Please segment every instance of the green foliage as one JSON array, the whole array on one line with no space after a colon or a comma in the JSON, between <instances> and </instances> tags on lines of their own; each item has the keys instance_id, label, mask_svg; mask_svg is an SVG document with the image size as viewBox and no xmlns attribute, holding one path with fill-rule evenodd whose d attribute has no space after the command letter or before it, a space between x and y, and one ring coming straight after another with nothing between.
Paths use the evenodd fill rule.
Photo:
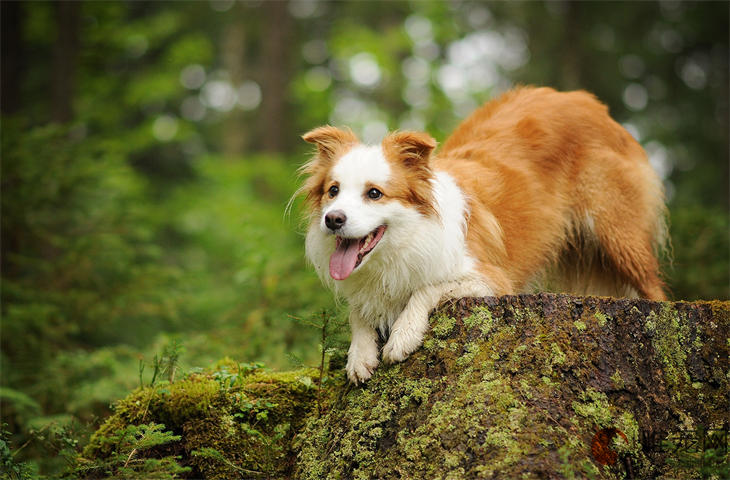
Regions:
<instances>
[{"instance_id":1,"label":"green foliage","mask_svg":"<svg viewBox=\"0 0 730 480\"><path fill-rule=\"evenodd\" d=\"M303 324L316 329L320 331L320 341L318 347L320 355L319 364L317 368L319 372L317 399L318 412L322 413L323 405L323 395L322 391L325 386L332 382L331 372L336 371L343 366L347 351L346 344L342 340L342 332L345 326L345 322L338 319L327 311L323 311L318 319L309 321L300 319L297 320ZM311 383L305 382L310 387Z\"/></svg>"},{"instance_id":2,"label":"green foliage","mask_svg":"<svg viewBox=\"0 0 730 480\"><path fill-rule=\"evenodd\" d=\"M11 433L5 430L4 423L0 429L0 480L30 480L34 478L33 472L29 466L23 462L19 462L15 460L15 454L11 451L9 438Z\"/></svg>"},{"instance_id":3,"label":"green foliage","mask_svg":"<svg viewBox=\"0 0 730 480\"><path fill-rule=\"evenodd\" d=\"M30 445L35 445L49 457L45 466L59 472L63 469L75 464L79 449L80 438L86 436L90 433L82 426L70 419L68 415L54 415L56 416L36 417L32 418L30 422L29 439L18 448L13 449L11 443L12 433L6 430L6 423L0 431L0 474L1 480L12 479L39 478L38 466L33 462L21 461L22 455ZM23 438L18 436L14 438Z\"/></svg>"},{"instance_id":4,"label":"green foliage","mask_svg":"<svg viewBox=\"0 0 730 480\"><path fill-rule=\"evenodd\" d=\"M730 242L727 237L730 230L730 216L727 211L719 207L713 208L694 207L675 208L671 215L671 237L674 255L673 264L667 269L669 286L673 297L677 299L730 299Z\"/></svg>"},{"instance_id":5,"label":"green foliage","mask_svg":"<svg viewBox=\"0 0 730 480\"><path fill-rule=\"evenodd\" d=\"M201 447L201 448L191 451L191 456L196 457L205 461L217 463L220 463L232 469L237 472L250 475L252 474L257 476L262 475L262 472L247 469L237 465L228 459L225 455L215 448L207 447Z\"/></svg>"},{"instance_id":6,"label":"green foliage","mask_svg":"<svg viewBox=\"0 0 730 480\"><path fill-rule=\"evenodd\" d=\"M292 318L308 318L323 306L334 307L332 298L305 264L297 219L284 217L285 205L296 188L295 167L279 158L270 156L252 156L244 161L226 162L217 157L202 158L193 166L199 181L172 187L158 210L162 245L168 262L180 266L182 273L178 284L185 297L181 313L186 320L186 356L199 359L197 364L205 364L225 356L251 361L258 360L273 366L283 366L288 354L311 361L315 356L316 332L299 327Z\"/></svg>"},{"instance_id":7,"label":"green foliage","mask_svg":"<svg viewBox=\"0 0 730 480\"><path fill-rule=\"evenodd\" d=\"M154 450L180 440L180 436L165 430L165 425L153 423L148 424L130 425L118 431L112 433L103 441L111 450L110 456L93 461L87 461L81 460L73 475L95 478L102 476L109 479L126 479L130 478L147 479L175 479L190 471L189 467L180 466L178 462L181 457L168 455L157 458L150 454Z\"/></svg>"},{"instance_id":8,"label":"green foliage","mask_svg":"<svg viewBox=\"0 0 730 480\"><path fill-rule=\"evenodd\" d=\"M158 375L165 375L168 382L173 383L174 381L176 369L178 369L179 357L182 350L182 346L174 340L172 343L164 348L161 356L155 355L153 362L154 371L150 382L150 386L154 385ZM142 377L144 364L140 359L140 387L143 387Z\"/></svg>"},{"instance_id":9,"label":"green foliage","mask_svg":"<svg viewBox=\"0 0 730 480\"><path fill-rule=\"evenodd\" d=\"M288 366L288 356L309 364L319 360L315 346L320 332L297 326L290 315L307 318L322 306L332 305L332 297L305 266L295 220L282 217L285 205L295 188L294 167L275 157L261 157L250 162L223 163L217 158L202 159L196 166L197 182L180 184L153 202L151 186L124 162L125 152L109 148L105 140L75 140L72 128L56 127L31 128L22 133L22 123L6 121L3 138L3 199L2 380L3 416L20 442L33 441L23 452L24 458L36 457L43 446L29 434L33 420L64 412L86 421L106 413L110 403L138 384L175 380L176 372L228 355L250 360L261 359L275 366ZM184 334L186 339L185 356L175 341Z\"/></svg>"},{"instance_id":10,"label":"green foliage","mask_svg":"<svg viewBox=\"0 0 730 480\"><path fill-rule=\"evenodd\" d=\"M258 370L264 368L264 364L260 362L250 363L237 363L227 357L221 366L213 372L213 378L217 380L222 389L229 389L244 381L245 377ZM231 371L229 365L234 363L235 367L235 371Z\"/></svg>"},{"instance_id":11,"label":"green foliage","mask_svg":"<svg viewBox=\"0 0 730 480\"><path fill-rule=\"evenodd\" d=\"M175 303L162 290L171 288L176 270L161 263L161 249L152 241L153 230L142 200L145 182L127 166L123 153L99 139L83 141L75 136L74 127L31 127L19 120L6 120L3 125L2 226L2 383L4 394L13 393L3 413L11 431L18 433L29 428L34 417L71 412L88 419L96 413L103 413L110 400L130 388L122 362L131 360L130 349L123 344L140 344L139 338L152 335L175 322ZM119 345L108 350L95 350L100 347L115 343Z\"/></svg>"}]
</instances>

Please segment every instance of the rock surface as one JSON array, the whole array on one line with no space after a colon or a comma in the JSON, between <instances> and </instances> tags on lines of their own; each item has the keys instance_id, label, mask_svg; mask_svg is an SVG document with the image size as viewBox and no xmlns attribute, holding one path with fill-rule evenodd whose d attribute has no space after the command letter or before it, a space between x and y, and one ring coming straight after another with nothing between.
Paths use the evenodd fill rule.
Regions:
<instances>
[{"instance_id":1,"label":"rock surface","mask_svg":"<svg viewBox=\"0 0 730 480\"><path fill-rule=\"evenodd\" d=\"M322 374L326 381L319 387L320 372L312 369L281 373L242 370L231 360L177 382L137 390L117 405L116 413L95 433L75 473L89 477L125 473L111 459L129 457L114 433L127 426L148 423L162 424L178 438L148 449L138 448L131 458L172 460L187 471L170 475L185 478L456 478L689 478L730 476L727 448L729 400L730 302L661 302L540 294L456 300L435 312L423 347L400 365L381 366L365 387L352 387L345 382L341 367ZM135 474L145 476L141 462ZM135 462L126 461L124 468L134 468Z\"/></svg>"}]
</instances>

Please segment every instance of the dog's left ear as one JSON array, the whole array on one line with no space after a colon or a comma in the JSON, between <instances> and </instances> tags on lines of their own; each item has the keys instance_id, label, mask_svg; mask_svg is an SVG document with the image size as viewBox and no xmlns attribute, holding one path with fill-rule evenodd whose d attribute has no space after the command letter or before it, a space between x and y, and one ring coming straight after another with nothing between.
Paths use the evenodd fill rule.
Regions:
<instances>
[{"instance_id":1,"label":"dog's left ear","mask_svg":"<svg viewBox=\"0 0 730 480\"><path fill-rule=\"evenodd\" d=\"M428 166L430 156L432 152L436 147L437 143L430 135L420 132L395 132L384 138L382 145L386 155L390 155L401 160L406 167L422 168Z\"/></svg>"}]
</instances>

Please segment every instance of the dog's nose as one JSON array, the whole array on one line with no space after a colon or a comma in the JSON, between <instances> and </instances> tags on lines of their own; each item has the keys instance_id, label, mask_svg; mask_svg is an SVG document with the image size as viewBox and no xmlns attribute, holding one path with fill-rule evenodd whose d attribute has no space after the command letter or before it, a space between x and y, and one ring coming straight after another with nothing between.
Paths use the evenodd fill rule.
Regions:
<instances>
[{"instance_id":1,"label":"dog's nose","mask_svg":"<svg viewBox=\"0 0 730 480\"><path fill-rule=\"evenodd\" d=\"M325 215L325 223L327 227L332 230L337 230L341 228L345 223L347 218L345 214L342 210L336 210L330 212Z\"/></svg>"}]
</instances>

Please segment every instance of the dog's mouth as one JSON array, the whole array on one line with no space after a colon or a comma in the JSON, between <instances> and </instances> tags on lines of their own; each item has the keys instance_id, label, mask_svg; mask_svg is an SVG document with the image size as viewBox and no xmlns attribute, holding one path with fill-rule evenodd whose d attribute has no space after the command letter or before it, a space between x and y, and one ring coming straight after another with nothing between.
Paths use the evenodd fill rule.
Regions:
<instances>
[{"instance_id":1,"label":"dog's mouth","mask_svg":"<svg viewBox=\"0 0 730 480\"><path fill-rule=\"evenodd\" d=\"M336 280L344 280L359 266L365 256L372 251L381 239L387 227L385 225L381 225L364 237L358 238L344 238L336 235L335 246L335 250L332 254L330 259L329 268L331 277Z\"/></svg>"}]
</instances>

